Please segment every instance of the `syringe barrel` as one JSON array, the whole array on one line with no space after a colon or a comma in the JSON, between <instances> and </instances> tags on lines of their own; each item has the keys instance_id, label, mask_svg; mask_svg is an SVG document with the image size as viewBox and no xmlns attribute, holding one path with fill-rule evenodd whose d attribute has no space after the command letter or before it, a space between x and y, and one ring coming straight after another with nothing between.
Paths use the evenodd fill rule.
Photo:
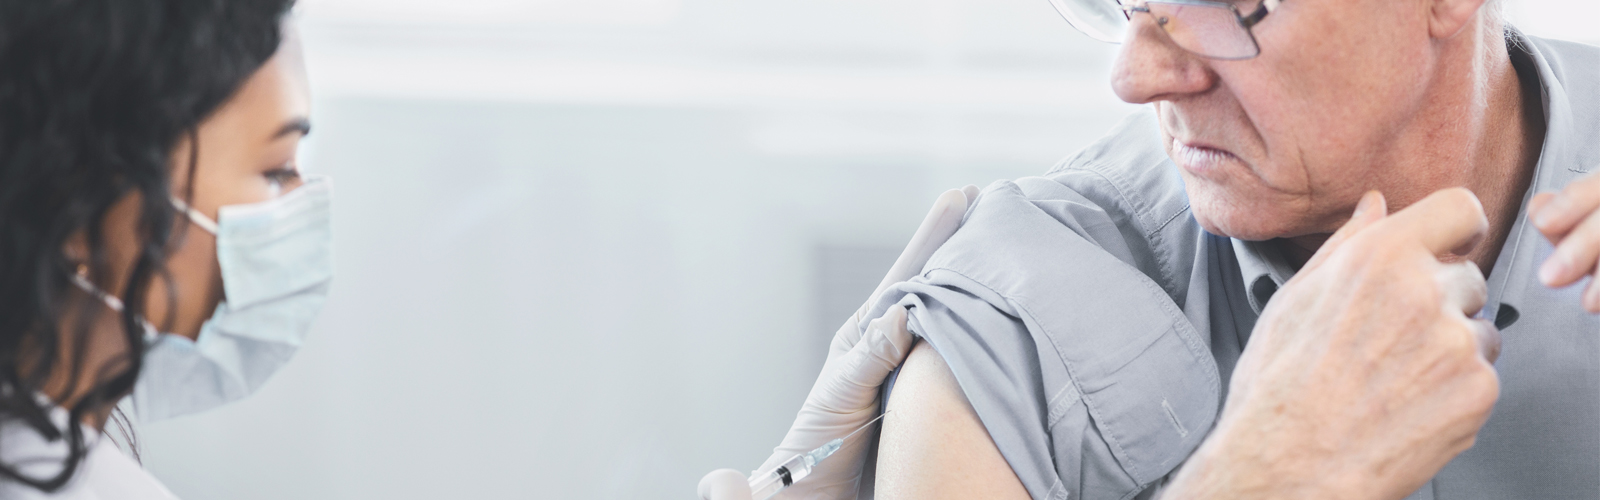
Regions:
<instances>
[{"instance_id":1,"label":"syringe barrel","mask_svg":"<svg viewBox=\"0 0 1600 500\"><path fill-rule=\"evenodd\" d=\"M753 500L766 500L794 483L809 475L811 471L811 466L804 455L797 455L771 471L759 472L750 478L750 484Z\"/></svg>"},{"instance_id":2,"label":"syringe barrel","mask_svg":"<svg viewBox=\"0 0 1600 500\"><path fill-rule=\"evenodd\" d=\"M786 487L779 476L775 471L763 474L759 473L750 479L750 486L752 493L751 500L767 500Z\"/></svg>"}]
</instances>

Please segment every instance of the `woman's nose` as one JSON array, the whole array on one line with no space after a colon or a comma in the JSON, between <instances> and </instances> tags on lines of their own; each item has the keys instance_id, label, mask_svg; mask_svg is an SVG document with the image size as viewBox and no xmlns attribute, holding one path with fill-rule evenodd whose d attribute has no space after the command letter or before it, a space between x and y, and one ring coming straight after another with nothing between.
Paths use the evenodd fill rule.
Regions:
<instances>
[{"instance_id":1,"label":"woman's nose","mask_svg":"<svg viewBox=\"0 0 1600 500\"><path fill-rule=\"evenodd\" d=\"M1118 97L1127 102L1138 104L1177 99L1184 95L1204 92L1215 85L1217 77L1202 58L1176 45L1158 23L1148 14L1134 13L1112 70L1112 86Z\"/></svg>"}]
</instances>

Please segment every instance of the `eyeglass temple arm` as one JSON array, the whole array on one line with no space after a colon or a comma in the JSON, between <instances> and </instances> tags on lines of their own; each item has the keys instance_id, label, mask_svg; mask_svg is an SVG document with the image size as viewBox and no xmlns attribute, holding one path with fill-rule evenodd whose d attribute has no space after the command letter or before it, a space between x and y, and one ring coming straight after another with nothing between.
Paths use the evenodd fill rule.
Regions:
<instances>
[{"instance_id":1,"label":"eyeglass temple arm","mask_svg":"<svg viewBox=\"0 0 1600 500\"><path fill-rule=\"evenodd\" d=\"M1281 0L1263 0L1259 7L1250 14L1240 19L1241 23L1244 27L1249 28L1257 24L1271 12L1277 8Z\"/></svg>"}]
</instances>

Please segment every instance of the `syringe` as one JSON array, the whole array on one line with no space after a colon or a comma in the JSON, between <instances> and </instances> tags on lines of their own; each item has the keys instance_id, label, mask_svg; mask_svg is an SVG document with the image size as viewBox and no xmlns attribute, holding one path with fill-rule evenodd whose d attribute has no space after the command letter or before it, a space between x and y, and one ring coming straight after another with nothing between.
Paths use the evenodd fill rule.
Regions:
<instances>
[{"instance_id":1,"label":"syringe","mask_svg":"<svg viewBox=\"0 0 1600 500\"><path fill-rule=\"evenodd\" d=\"M749 482L753 500L767 500L794 483L807 477L817 465L840 449L845 441L885 417L888 412L861 426L842 438L834 439L807 453L795 456L772 470L764 473L758 472L752 475Z\"/></svg>"}]
</instances>

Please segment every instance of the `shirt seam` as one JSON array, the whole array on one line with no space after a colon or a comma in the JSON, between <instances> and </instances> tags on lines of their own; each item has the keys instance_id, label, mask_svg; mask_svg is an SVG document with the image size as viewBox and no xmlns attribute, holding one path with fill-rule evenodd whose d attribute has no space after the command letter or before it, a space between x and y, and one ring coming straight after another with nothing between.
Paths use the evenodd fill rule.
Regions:
<instances>
[{"instance_id":1,"label":"shirt seam","mask_svg":"<svg viewBox=\"0 0 1600 500\"><path fill-rule=\"evenodd\" d=\"M943 270L960 276L980 286L1002 298L1011 306L1017 308L1019 313L1026 315L1044 331L1044 337L1050 342L1053 353L1060 361L1068 375L1069 383L1075 386L1080 385L1079 376L1074 369L1073 364L1067 362L1061 352L1061 347L1056 341L1053 335L1037 320L1037 316L1027 307L1014 299L1011 295L997 291L994 287L961 272L947 267L941 267L930 270ZM1128 468L1140 467L1132 462L1132 457L1121 444L1122 440L1110 427L1106 426L1103 418L1094 419L1101 422L1100 428L1113 438L1107 443L1116 449L1117 453L1129 458ZM1074 391L1080 394L1080 399L1093 417L1101 413L1089 398L1085 398L1081 386ZM1053 429L1047 426L1044 432L1053 436ZM1123 472L1128 475L1132 478L1128 470Z\"/></svg>"},{"instance_id":2,"label":"shirt seam","mask_svg":"<svg viewBox=\"0 0 1600 500\"><path fill-rule=\"evenodd\" d=\"M1166 249L1160 231L1166 228L1170 223L1189 211L1190 205L1186 204L1166 221L1152 230L1145 220L1146 216L1154 217L1154 211L1144 199L1132 195L1119 183L1120 177L1114 178L1106 170L1115 170L1115 166L1093 159L1083 159L1081 165L1075 166L1070 164L1054 170L1057 173L1069 171L1081 171L1098 176L1106 185L1110 186L1120 200L1131 208L1134 222L1145 236L1158 271L1161 288L1168 294L1168 298L1175 297L1179 292L1176 288L1175 272L1171 267L1171 252ZM1159 168L1164 160L1149 168Z\"/></svg>"},{"instance_id":3,"label":"shirt seam","mask_svg":"<svg viewBox=\"0 0 1600 500\"><path fill-rule=\"evenodd\" d=\"M1065 369L1072 385L1080 386L1079 377L1072 363L1067 362L1060 346L1053 334L1026 305L1016 300L1013 295L1001 292L984 282L949 267L937 267L924 272L923 277L934 270L942 270L960 276L1002 298L1021 313L1026 315L1039 327L1050 344L1055 355ZM1198 333L1193 331L1180 311L1175 314L1171 309L1176 307L1169 302L1157 302L1169 321L1167 331L1177 335L1193 356L1202 361L1209 359L1210 353L1204 346L1197 345ZM1142 470L1146 467L1136 462L1133 457L1122 445L1123 438L1115 432L1107 419L1096 417L1099 427L1113 438L1109 444L1117 449L1119 454L1128 458L1127 468ZM1210 370L1203 370L1214 399L1220 389L1218 385L1220 376L1213 364ZM1077 387L1075 392L1079 393L1079 399L1093 416L1101 413L1091 399L1087 398L1081 387ZM1154 292L1156 299L1170 299L1158 288ZM1149 484L1134 483L1139 486L1137 491L1147 488ZM1152 291L1150 286L1144 284L1143 288L1148 293ZM1054 434L1048 425L1045 430L1047 434ZM1138 273L1136 267L1133 272Z\"/></svg>"}]
</instances>

